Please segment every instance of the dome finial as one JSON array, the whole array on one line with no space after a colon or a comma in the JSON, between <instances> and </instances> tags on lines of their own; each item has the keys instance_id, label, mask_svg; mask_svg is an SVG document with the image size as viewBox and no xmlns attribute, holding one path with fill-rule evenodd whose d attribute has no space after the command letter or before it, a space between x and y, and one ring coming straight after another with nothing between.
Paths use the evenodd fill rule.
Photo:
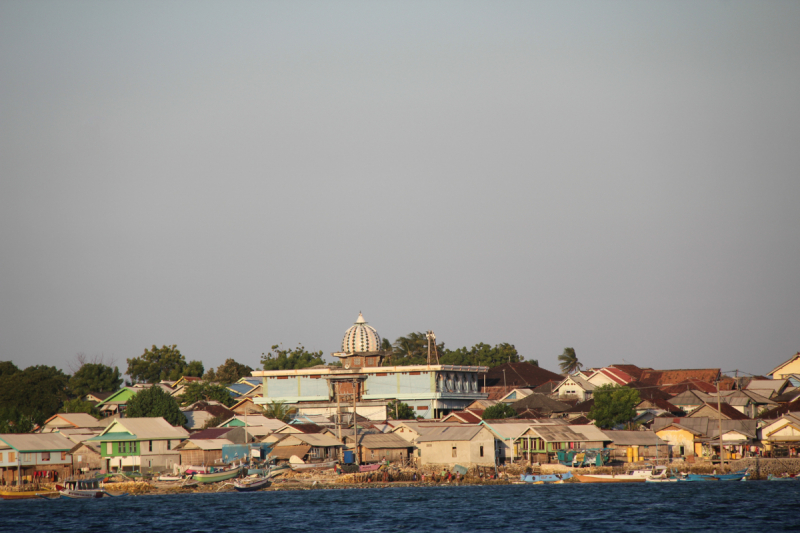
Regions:
<instances>
[{"instance_id":1,"label":"dome finial","mask_svg":"<svg viewBox=\"0 0 800 533\"><path fill-rule=\"evenodd\" d=\"M362 314L360 310L359 314L356 324L359 324L366 323L365 319L364 319Z\"/></svg>"}]
</instances>

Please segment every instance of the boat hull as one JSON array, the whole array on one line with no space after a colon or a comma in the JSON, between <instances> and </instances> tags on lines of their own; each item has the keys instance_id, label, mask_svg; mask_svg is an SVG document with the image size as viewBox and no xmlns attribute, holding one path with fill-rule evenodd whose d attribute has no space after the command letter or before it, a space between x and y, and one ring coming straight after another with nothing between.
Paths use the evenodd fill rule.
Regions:
<instances>
[{"instance_id":1,"label":"boat hull","mask_svg":"<svg viewBox=\"0 0 800 533\"><path fill-rule=\"evenodd\" d=\"M7 500L32 499L42 497L50 498L51 497L57 497L59 493L52 491L0 491L0 499Z\"/></svg>"},{"instance_id":2,"label":"boat hull","mask_svg":"<svg viewBox=\"0 0 800 533\"><path fill-rule=\"evenodd\" d=\"M580 475L573 476L583 483L622 483L641 482L645 482L647 478L637 477L630 477L622 475L616 476L602 476Z\"/></svg>"},{"instance_id":3,"label":"boat hull","mask_svg":"<svg viewBox=\"0 0 800 533\"><path fill-rule=\"evenodd\" d=\"M235 469L211 473L195 473L192 478L200 483L213 483L227 480L235 478L240 474L242 468L235 468Z\"/></svg>"},{"instance_id":4,"label":"boat hull","mask_svg":"<svg viewBox=\"0 0 800 533\"><path fill-rule=\"evenodd\" d=\"M233 484L235 490L239 492L254 492L270 486L272 482L267 478L262 478L257 480L248 482L246 480L245 482L237 481Z\"/></svg>"}]
</instances>

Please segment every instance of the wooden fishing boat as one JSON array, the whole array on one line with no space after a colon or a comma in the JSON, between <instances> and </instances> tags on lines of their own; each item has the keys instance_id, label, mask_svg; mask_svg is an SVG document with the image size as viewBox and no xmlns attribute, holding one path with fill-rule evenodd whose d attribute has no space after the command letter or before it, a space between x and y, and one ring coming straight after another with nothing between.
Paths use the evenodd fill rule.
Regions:
<instances>
[{"instance_id":1,"label":"wooden fishing boat","mask_svg":"<svg viewBox=\"0 0 800 533\"><path fill-rule=\"evenodd\" d=\"M575 476L581 483L604 483L645 482L648 477L660 477L667 468L663 466L658 466L654 468L650 467L649 468L637 469L620 474L576 474Z\"/></svg>"},{"instance_id":2,"label":"wooden fishing boat","mask_svg":"<svg viewBox=\"0 0 800 533\"><path fill-rule=\"evenodd\" d=\"M107 497L127 496L127 492L115 495L110 493L101 487L98 479L80 479L78 480L69 480L65 481L63 486L57 484L56 487L58 489L60 497L71 499L87 499Z\"/></svg>"},{"instance_id":3,"label":"wooden fishing boat","mask_svg":"<svg viewBox=\"0 0 800 533\"><path fill-rule=\"evenodd\" d=\"M0 499L7 500L32 499L43 497L49 498L54 497L58 497L59 495L58 491L37 490L31 491L32 490L21 491L7 490L5 491L0 491Z\"/></svg>"},{"instance_id":4,"label":"wooden fishing boat","mask_svg":"<svg viewBox=\"0 0 800 533\"><path fill-rule=\"evenodd\" d=\"M800 481L800 477L790 476L774 476L776 475L769 474L767 479L769 480L767 481Z\"/></svg>"},{"instance_id":5,"label":"wooden fishing boat","mask_svg":"<svg viewBox=\"0 0 800 533\"><path fill-rule=\"evenodd\" d=\"M338 461L328 461L326 462L314 463L292 464L290 465L291 469L296 471L301 470L324 469L334 468Z\"/></svg>"},{"instance_id":6,"label":"wooden fishing boat","mask_svg":"<svg viewBox=\"0 0 800 533\"><path fill-rule=\"evenodd\" d=\"M234 481L233 485L235 490L239 492L253 492L270 486L271 482L269 478L265 477L249 477Z\"/></svg>"},{"instance_id":7,"label":"wooden fishing boat","mask_svg":"<svg viewBox=\"0 0 800 533\"><path fill-rule=\"evenodd\" d=\"M749 475L749 470L745 469L731 474L688 474L684 477L679 480L681 481L691 482L702 481L740 481Z\"/></svg>"},{"instance_id":8,"label":"wooden fishing boat","mask_svg":"<svg viewBox=\"0 0 800 533\"><path fill-rule=\"evenodd\" d=\"M184 480L185 479L181 476L177 476L161 475L156 478L156 481L163 482L179 482Z\"/></svg>"},{"instance_id":9,"label":"wooden fishing boat","mask_svg":"<svg viewBox=\"0 0 800 533\"><path fill-rule=\"evenodd\" d=\"M359 467L359 472L371 472L379 470L382 465L382 463L373 463L375 464L371 464L361 465Z\"/></svg>"},{"instance_id":10,"label":"wooden fishing boat","mask_svg":"<svg viewBox=\"0 0 800 533\"><path fill-rule=\"evenodd\" d=\"M233 468L224 470L215 471L207 473L196 473L191 477L199 483L213 483L232 479L240 475L242 467L238 466Z\"/></svg>"},{"instance_id":11,"label":"wooden fishing boat","mask_svg":"<svg viewBox=\"0 0 800 533\"><path fill-rule=\"evenodd\" d=\"M564 474L533 475L520 475L520 481L531 484L543 484L562 483L566 480L573 478L572 472L568 472Z\"/></svg>"}]
</instances>

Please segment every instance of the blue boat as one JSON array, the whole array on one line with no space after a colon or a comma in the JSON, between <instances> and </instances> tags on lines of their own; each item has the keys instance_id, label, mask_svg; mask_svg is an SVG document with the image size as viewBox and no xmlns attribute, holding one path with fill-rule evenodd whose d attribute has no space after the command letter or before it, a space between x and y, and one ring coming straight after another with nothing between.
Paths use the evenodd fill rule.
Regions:
<instances>
[{"instance_id":1,"label":"blue boat","mask_svg":"<svg viewBox=\"0 0 800 533\"><path fill-rule=\"evenodd\" d=\"M729 474L687 474L684 478L680 478L679 481L740 481L749 475L749 471L747 469Z\"/></svg>"},{"instance_id":2,"label":"blue boat","mask_svg":"<svg viewBox=\"0 0 800 533\"><path fill-rule=\"evenodd\" d=\"M528 475L522 474L520 477L520 481L527 483L538 484L546 484L564 482L562 481L570 479L573 477L571 471L563 474L535 475Z\"/></svg>"}]
</instances>

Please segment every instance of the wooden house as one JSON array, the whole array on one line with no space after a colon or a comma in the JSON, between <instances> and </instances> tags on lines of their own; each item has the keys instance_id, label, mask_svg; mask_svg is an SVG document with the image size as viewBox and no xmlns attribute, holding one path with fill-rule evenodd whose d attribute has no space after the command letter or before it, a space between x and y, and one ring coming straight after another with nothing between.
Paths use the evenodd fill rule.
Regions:
<instances>
[{"instance_id":1,"label":"wooden house","mask_svg":"<svg viewBox=\"0 0 800 533\"><path fill-rule=\"evenodd\" d=\"M790 449L800 447L800 413L788 413L775 420L769 420L767 425L761 428L760 433L760 439L764 447L771 457L785 457L789 456Z\"/></svg>"},{"instance_id":2,"label":"wooden house","mask_svg":"<svg viewBox=\"0 0 800 533\"><path fill-rule=\"evenodd\" d=\"M637 431L605 430L604 433L612 440L608 446L611 450L610 456L612 460L627 462L652 461L659 459L664 460L669 459L670 446L653 431Z\"/></svg>"},{"instance_id":3,"label":"wooden house","mask_svg":"<svg viewBox=\"0 0 800 533\"><path fill-rule=\"evenodd\" d=\"M526 461L544 463L557 462L556 455L559 450L580 450L591 447L586 444L590 441L586 436L571 429L567 426L532 425L514 439L514 448L515 456Z\"/></svg>"},{"instance_id":4,"label":"wooden house","mask_svg":"<svg viewBox=\"0 0 800 533\"><path fill-rule=\"evenodd\" d=\"M428 431L416 439L419 465L433 464L452 465L457 464L468 467L473 465L488 466L495 466L494 444L495 440L493 433L485 426L460 424L456 426L440 427Z\"/></svg>"},{"instance_id":5,"label":"wooden house","mask_svg":"<svg viewBox=\"0 0 800 533\"><path fill-rule=\"evenodd\" d=\"M172 426L162 418L130 418L116 419L98 435L87 440L86 442L100 445L101 453L106 464L105 471L137 471L144 472L173 470L174 466L180 464L180 454L175 449L181 441L186 440L189 435L185 428Z\"/></svg>"},{"instance_id":6,"label":"wooden house","mask_svg":"<svg viewBox=\"0 0 800 533\"><path fill-rule=\"evenodd\" d=\"M221 439L189 439L182 442L175 448L180 453L180 464L197 466L206 465L214 465L222 463L222 446L235 444L227 439Z\"/></svg>"},{"instance_id":7,"label":"wooden house","mask_svg":"<svg viewBox=\"0 0 800 533\"><path fill-rule=\"evenodd\" d=\"M385 434L381 433L370 433L366 434L358 434L358 456L362 463L374 463L379 462L400 463L404 463L411 459L413 455L414 446L408 441L396 434L392 433ZM350 449L354 449L355 435L344 436L345 446Z\"/></svg>"},{"instance_id":8,"label":"wooden house","mask_svg":"<svg viewBox=\"0 0 800 533\"><path fill-rule=\"evenodd\" d=\"M338 459L339 451L344 444L330 435L319 433L293 433L274 443L269 457L288 462L294 455L304 462L312 463L329 461Z\"/></svg>"},{"instance_id":9,"label":"wooden house","mask_svg":"<svg viewBox=\"0 0 800 533\"><path fill-rule=\"evenodd\" d=\"M72 458L72 469L75 474L87 475L93 472L101 471L105 469L105 461L101 454L100 445L95 443L79 442L72 447L69 452Z\"/></svg>"},{"instance_id":10,"label":"wooden house","mask_svg":"<svg viewBox=\"0 0 800 533\"><path fill-rule=\"evenodd\" d=\"M591 399L594 389L596 388L594 384L578 376L567 376L559 385L554 388L552 394L560 399L576 399L581 402Z\"/></svg>"},{"instance_id":11,"label":"wooden house","mask_svg":"<svg viewBox=\"0 0 800 533\"><path fill-rule=\"evenodd\" d=\"M73 442L57 433L46 433L44 434L0 434L0 478L4 484L10 485L36 481L38 479L58 480L70 477L72 473L72 459L68 452L73 448Z\"/></svg>"},{"instance_id":12,"label":"wooden house","mask_svg":"<svg viewBox=\"0 0 800 533\"><path fill-rule=\"evenodd\" d=\"M720 418L730 420L745 420L750 418L736 409L732 406L723 402L718 405L715 401L715 403L705 403L687 414L687 417L692 418Z\"/></svg>"}]
</instances>

